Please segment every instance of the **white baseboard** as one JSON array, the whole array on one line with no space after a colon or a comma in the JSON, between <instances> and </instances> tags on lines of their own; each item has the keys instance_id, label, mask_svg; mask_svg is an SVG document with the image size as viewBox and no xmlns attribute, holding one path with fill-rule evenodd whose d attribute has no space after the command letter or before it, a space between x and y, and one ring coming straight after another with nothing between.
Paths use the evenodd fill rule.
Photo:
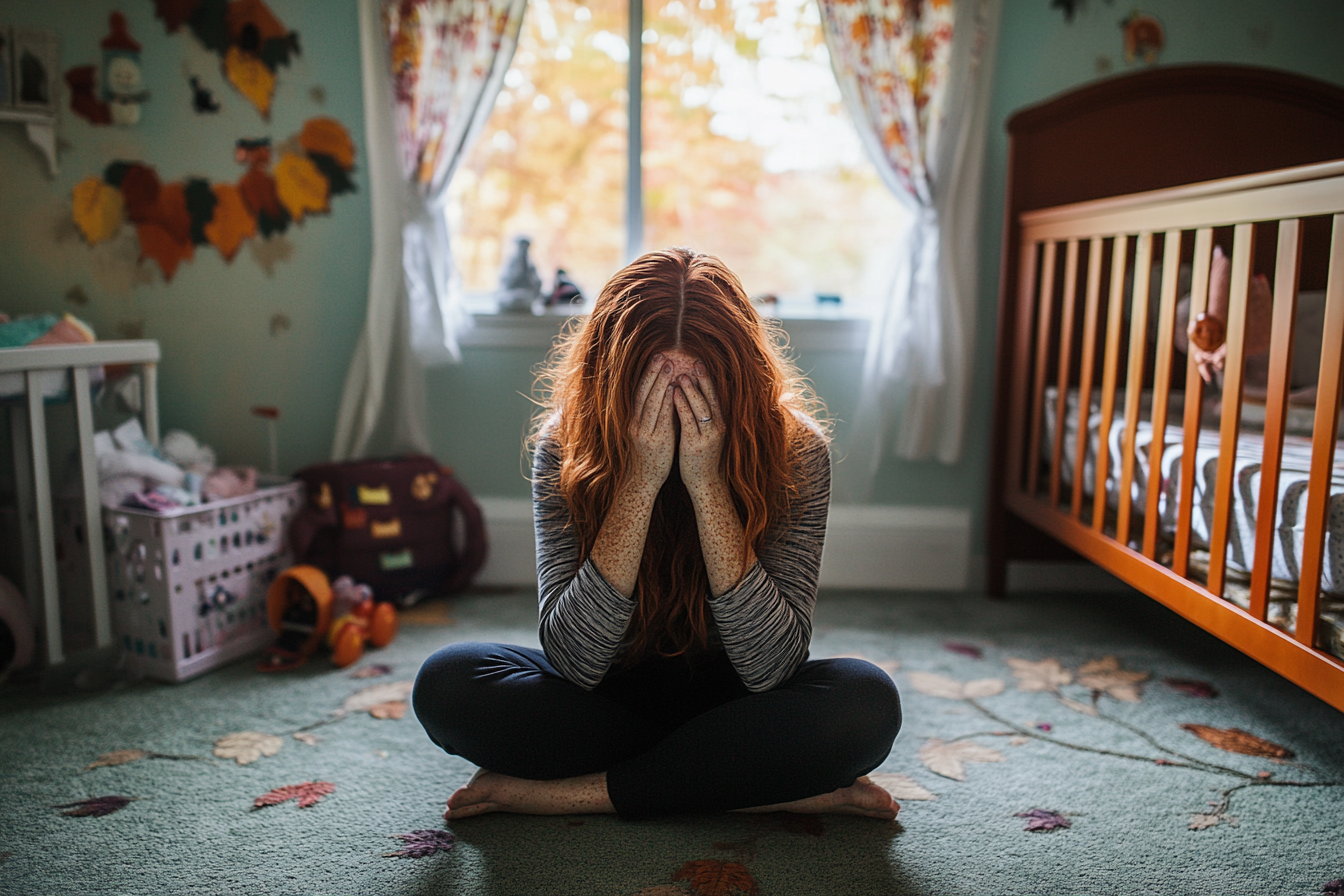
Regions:
<instances>
[{"instance_id":1,"label":"white baseboard","mask_svg":"<svg viewBox=\"0 0 1344 896\"><path fill-rule=\"evenodd\" d=\"M835 505L831 507L820 583L827 588L964 590L968 585L971 514L968 508ZM528 499L479 497L490 540L489 557L475 583L487 587L536 587L535 546L531 503Z\"/></svg>"}]
</instances>

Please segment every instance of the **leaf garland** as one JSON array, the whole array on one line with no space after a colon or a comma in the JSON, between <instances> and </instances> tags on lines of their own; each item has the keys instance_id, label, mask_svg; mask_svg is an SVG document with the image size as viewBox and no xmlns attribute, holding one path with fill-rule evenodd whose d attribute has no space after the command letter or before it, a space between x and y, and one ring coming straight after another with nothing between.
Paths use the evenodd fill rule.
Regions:
<instances>
[{"instance_id":1,"label":"leaf garland","mask_svg":"<svg viewBox=\"0 0 1344 896\"><path fill-rule=\"evenodd\" d=\"M384 853L382 857L398 857L423 858L433 855L438 851L448 852L456 846L457 838L450 831L435 829L423 829L400 834L391 834L390 837L401 839L404 845L400 850Z\"/></svg>"},{"instance_id":2,"label":"leaf garland","mask_svg":"<svg viewBox=\"0 0 1344 896\"><path fill-rule=\"evenodd\" d=\"M1222 729L1208 726L1187 723L1179 726L1215 747L1223 751L1265 758L1282 759L1292 759L1295 754L1290 749L1247 732L1239 728Z\"/></svg>"},{"instance_id":3,"label":"leaf garland","mask_svg":"<svg viewBox=\"0 0 1344 896\"><path fill-rule=\"evenodd\" d=\"M254 799L254 809L258 809L296 799L301 809L310 807L335 790L336 785L330 782L320 781L310 781L276 788Z\"/></svg>"},{"instance_id":4,"label":"leaf garland","mask_svg":"<svg viewBox=\"0 0 1344 896\"><path fill-rule=\"evenodd\" d=\"M107 795L64 804L56 805L52 808L69 810L60 814L71 817L100 817L108 815L120 810L131 802L141 798L116 795Z\"/></svg>"},{"instance_id":5,"label":"leaf garland","mask_svg":"<svg viewBox=\"0 0 1344 896\"><path fill-rule=\"evenodd\" d=\"M758 893L757 883L744 865L734 862L725 862L713 859L687 861L673 876L673 881L688 880L694 893L704 896L729 896L733 893L752 894Z\"/></svg>"}]
</instances>

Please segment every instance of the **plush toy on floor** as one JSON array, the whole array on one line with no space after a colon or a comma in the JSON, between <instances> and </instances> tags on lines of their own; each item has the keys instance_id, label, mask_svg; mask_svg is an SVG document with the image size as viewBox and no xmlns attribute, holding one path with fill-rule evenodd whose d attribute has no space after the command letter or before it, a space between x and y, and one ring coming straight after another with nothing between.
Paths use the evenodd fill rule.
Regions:
<instances>
[{"instance_id":1,"label":"plush toy on floor","mask_svg":"<svg viewBox=\"0 0 1344 896\"><path fill-rule=\"evenodd\" d=\"M339 669L351 665L361 657L367 643L380 648L391 642L397 632L397 613L390 603L374 602L372 590L366 585L358 585L348 576L342 576L332 584L319 568L309 565L296 565L281 572L268 588L267 601L269 624L278 636L276 643L266 650L257 666L260 672L286 671L300 666L324 644L332 651L332 661Z\"/></svg>"}]
</instances>

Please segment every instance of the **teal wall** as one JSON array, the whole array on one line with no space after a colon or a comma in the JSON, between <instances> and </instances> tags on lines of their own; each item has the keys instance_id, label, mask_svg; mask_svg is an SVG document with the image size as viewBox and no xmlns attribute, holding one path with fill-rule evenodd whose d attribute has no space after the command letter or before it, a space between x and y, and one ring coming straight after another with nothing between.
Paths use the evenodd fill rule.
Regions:
<instances>
[{"instance_id":1,"label":"teal wall","mask_svg":"<svg viewBox=\"0 0 1344 896\"><path fill-rule=\"evenodd\" d=\"M281 469L290 469L327 456L348 360L363 321L371 239L355 0L269 0L270 7L289 29L298 31L302 54L281 71L269 123L225 81L218 61L185 30L168 36L150 0L0 0L0 23L58 31L61 39L62 72L73 66L98 62L111 10L125 12L131 34L142 46L143 87L152 94L134 128L96 127L62 107L59 121L60 175L49 180L44 159L26 140L22 124L0 123L0 312L69 311L89 321L101 338L119 338L138 329L161 344L160 397L164 426L185 428L216 448L222 461L267 465L266 425L248 412L255 404L280 406L279 440ZM319 115L335 117L348 129L357 147L354 193L333 198L329 215L310 218L287 233L294 253L268 276L244 247L229 265L213 247L202 245L166 284L151 261L141 267L153 280L127 287L135 267L110 261L110 245L90 248L69 224L71 187L116 159L137 160L154 167L164 183L195 175L216 182L236 182L246 170L234 161L235 140L270 136L274 145L299 132L304 121ZM217 115L195 114L184 68L201 77L223 107ZM82 287L90 302L80 307L64 298L72 286ZM270 322L275 314L286 315L291 327L272 336ZM326 101L316 102L309 90L322 86Z\"/></svg>"},{"instance_id":2,"label":"teal wall","mask_svg":"<svg viewBox=\"0 0 1344 896\"><path fill-rule=\"evenodd\" d=\"M14 311L68 308L90 320L103 336L115 337L122 321L143 320L144 335L160 340L164 350L161 387L165 425L186 427L217 447L225 460L261 464L266 456L264 429L246 410L255 403L281 405L281 464L286 470L323 458L329 450L341 385L364 310L370 238L367 180L357 171L358 194L336 198L330 217L313 219L291 233L295 254L268 278L244 251L230 266L204 247L169 286L157 281L122 292L99 282L93 252L78 239L60 238L71 186L115 158L139 158L157 167L165 180L189 174L232 180L242 172L232 161L233 140L242 136L288 137L313 115L330 114L345 123L363 154L363 131L354 1L270 0L275 13L300 33L304 54L282 75L271 123L266 123L222 80L217 65L184 34L167 38L149 0L51 0L42 4L0 0L0 22L59 29L66 66L95 61L109 10L122 8L142 44L147 87L154 95L136 129L95 128L63 111L61 176L47 181L42 162L15 124L0 126L0 309ZM876 502L971 507L978 514L973 552L981 551L980 515L987 485L997 283L1007 145L1004 123L1013 111L1099 77L1098 58L1108 57L1112 74L1133 69L1123 62L1119 21L1131 4L1083 0L1072 24L1046 0L1005 0L991 111L982 221L976 365L965 456L957 465L887 461L879 472ZM1344 84L1344 3L1337 0L1153 0L1142 7L1166 26L1167 44L1159 63L1236 62L1279 67ZM430 429L436 453L479 495L526 496L519 451L532 407L526 398L541 349L479 348L466 348L464 365L429 372ZM860 358L844 351L803 351L798 358L839 422L841 442L856 402ZM205 75L226 108L218 117L200 117L191 112L182 71L184 61ZM92 299L83 309L69 306L63 294L78 283ZM272 337L268 323L275 312L289 316L292 329ZM319 107L308 95L314 84L326 88L326 104Z\"/></svg>"}]
</instances>

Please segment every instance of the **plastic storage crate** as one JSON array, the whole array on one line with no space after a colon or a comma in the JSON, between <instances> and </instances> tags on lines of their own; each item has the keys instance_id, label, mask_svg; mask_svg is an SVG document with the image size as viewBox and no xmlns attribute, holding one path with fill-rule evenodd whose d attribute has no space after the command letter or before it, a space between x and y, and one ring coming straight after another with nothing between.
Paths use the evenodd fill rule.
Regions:
<instances>
[{"instance_id":1,"label":"plastic storage crate","mask_svg":"<svg viewBox=\"0 0 1344 896\"><path fill-rule=\"evenodd\" d=\"M266 593L271 580L293 562L287 537L289 522L302 505L302 482L285 480L245 496L159 513L128 508L104 508L113 629L129 668L166 681L182 681L260 649L276 638L267 622Z\"/></svg>"}]
</instances>

